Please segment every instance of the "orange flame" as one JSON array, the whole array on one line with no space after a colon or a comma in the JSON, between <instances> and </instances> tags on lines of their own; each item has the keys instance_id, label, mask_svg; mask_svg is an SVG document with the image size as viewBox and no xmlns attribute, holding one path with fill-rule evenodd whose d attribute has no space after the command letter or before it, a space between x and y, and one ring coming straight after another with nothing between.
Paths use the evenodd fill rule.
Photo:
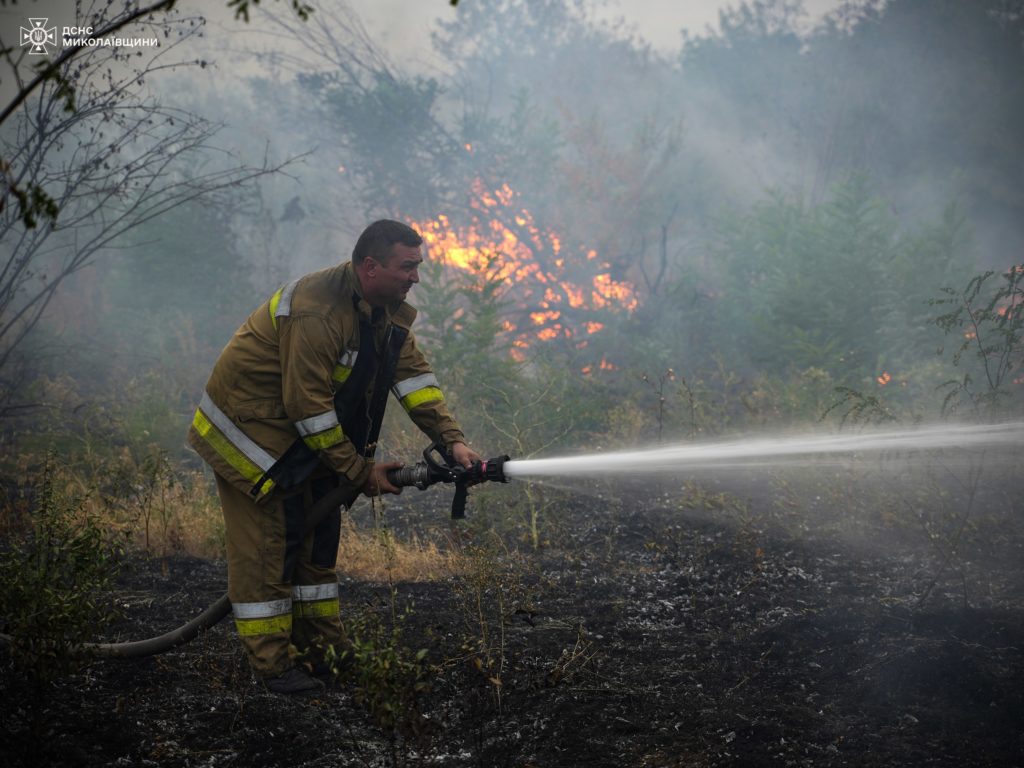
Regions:
<instances>
[{"instance_id":1,"label":"orange flame","mask_svg":"<svg viewBox=\"0 0 1024 768\"><path fill-rule=\"evenodd\" d=\"M444 213L428 220L409 222L423 237L428 257L436 258L450 268L481 274L507 285L516 309L511 317L503 318L502 327L512 338L512 356L519 361L532 342L562 338L572 340L579 335L592 335L604 329L607 323L585 317L594 313L634 312L639 303L633 284L612 278L607 264L600 261L596 250L580 247L573 255L561 236L538 226L531 212L517 204L517 194L507 182L492 190L479 179L473 182L468 223L456 224ZM569 277L571 272L577 275L589 273L582 285L579 278ZM607 370L611 364L602 361L601 368Z\"/></svg>"},{"instance_id":2,"label":"orange flame","mask_svg":"<svg viewBox=\"0 0 1024 768\"><path fill-rule=\"evenodd\" d=\"M575 309L581 308L585 305L584 294L582 289L572 285L567 284L563 284L562 287L565 292L568 301L571 307Z\"/></svg>"},{"instance_id":3,"label":"orange flame","mask_svg":"<svg viewBox=\"0 0 1024 768\"><path fill-rule=\"evenodd\" d=\"M623 283L618 283L606 274L599 274L593 278L594 291L592 295L594 305L600 308L609 306L617 301L629 311L635 310L638 302L631 287Z\"/></svg>"},{"instance_id":4,"label":"orange flame","mask_svg":"<svg viewBox=\"0 0 1024 768\"><path fill-rule=\"evenodd\" d=\"M543 312L535 312L530 314L531 319L535 325L543 325L550 321L557 320L560 316L561 313L557 311L545 311Z\"/></svg>"}]
</instances>

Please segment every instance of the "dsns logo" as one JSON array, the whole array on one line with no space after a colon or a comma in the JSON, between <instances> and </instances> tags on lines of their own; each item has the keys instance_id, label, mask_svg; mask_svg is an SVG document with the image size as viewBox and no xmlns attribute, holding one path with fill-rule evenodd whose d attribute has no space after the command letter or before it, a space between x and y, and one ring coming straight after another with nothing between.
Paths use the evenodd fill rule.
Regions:
<instances>
[{"instance_id":1,"label":"dsns logo","mask_svg":"<svg viewBox=\"0 0 1024 768\"><path fill-rule=\"evenodd\" d=\"M32 26L29 30L21 26L21 46L31 45L31 49L27 52L31 55L37 54L49 55L48 45L56 45L55 33L57 27L47 28L48 18L29 18L28 20Z\"/></svg>"}]
</instances>

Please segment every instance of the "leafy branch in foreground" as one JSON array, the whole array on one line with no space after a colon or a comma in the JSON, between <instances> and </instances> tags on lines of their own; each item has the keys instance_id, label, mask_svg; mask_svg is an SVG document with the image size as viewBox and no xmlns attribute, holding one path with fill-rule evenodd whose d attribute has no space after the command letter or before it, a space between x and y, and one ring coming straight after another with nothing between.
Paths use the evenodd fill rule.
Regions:
<instances>
[{"instance_id":1,"label":"leafy branch in foreground","mask_svg":"<svg viewBox=\"0 0 1024 768\"><path fill-rule=\"evenodd\" d=\"M1012 376L1024 366L1024 264L1011 266L1006 272L999 273L994 286L991 281L997 272L990 270L973 277L963 289L942 288L945 297L929 300L930 306L945 307L948 311L936 317L933 322L948 336L955 333L960 339L952 355L953 365L964 369L963 377L948 380L939 386L947 391L943 403L943 412L955 411L966 399L977 415L995 416L1013 395L1012 386L1024 383L1021 378ZM940 346L939 355L945 352Z\"/></svg>"},{"instance_id":2,"label":"leafy branch in foreground","mask_svg":"<svg viewBox=\"0 0 1024 768\"><path fill-rule=\"evenodd\" d=\"M841 428L849 422L853 424L871 424L876 425L885 423L898 422L898 418L880 397L871 395L850 387L842 386L835 386L834 391L838 398L822 414L819 420L824 421L832 412L842 410L840 421Z\"/></svg>"}]
</instances>

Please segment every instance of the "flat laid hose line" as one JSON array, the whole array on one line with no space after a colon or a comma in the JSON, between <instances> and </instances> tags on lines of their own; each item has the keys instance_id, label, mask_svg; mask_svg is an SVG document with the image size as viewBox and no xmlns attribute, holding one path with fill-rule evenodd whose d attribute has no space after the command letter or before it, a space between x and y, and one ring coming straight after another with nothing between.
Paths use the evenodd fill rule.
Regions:
<instances>
[{"instance_id":1,"label":"flat laid hose line","mask_svg":"<svg viewBox=\"0 0 1024 768\"><path fill-rule=\"evenodd\" d=\"M191 621L165 634L143 640L114 643L82 643L75 646L75 651L92 656L110 658L138 658L160 654L191 641L203 631L209 629L231 613L231 604L226 592ZM311 507L304 523L302 538L334 509L352 504L358 494L349 486L343 485L331 490ZM11 645L14 640L10 635L0 634L0 646Z\"/></svg>"}]
</instances>

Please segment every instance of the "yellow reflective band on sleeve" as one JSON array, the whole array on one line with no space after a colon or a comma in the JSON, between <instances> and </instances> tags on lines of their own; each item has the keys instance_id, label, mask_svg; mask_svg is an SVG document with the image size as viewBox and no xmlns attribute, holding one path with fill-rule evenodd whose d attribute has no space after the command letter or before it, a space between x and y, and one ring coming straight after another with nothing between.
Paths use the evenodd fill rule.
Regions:
<instances>
[{"instance_id":1,"label":"yellow reflective band on sleeve","mask_svg":"<svg viewBox=\"0 0 1024 768\"><path fill-rule=\"evenodd\" d=\"M296 279L287 284L273 294L269 302L269 310L273 326L276 330L278 326L277 317L290 316L290 307L292 295L300 279Z\"/></svg>"},{"instance_id":2,"label":"yellow reflective band on sleeve","mask_svg":"<svg viewBox=\"0 0 1024 768\"><path fill-rule=\"evenodd\" d=\"M303 437L304 443L310 448L314 450L322 450L332 446L340 442L344 439L344 435L340 425L319 434Z\"/></svg>"},{"instance_id":3,"label":"yellow reflective band on sleeve","mask_svg":"<svg viewBox=\"0 0 1024 768\"><path fill-rule=\"evenodd\" d=\"M439 386L438 382L433 373L424 373L405 379L394 384L392 388L396 396L401 399L414 392L430 386L437 387Z\"/></svg>"},{"instance_id":4,"label":"yellow reflective band on sleeve","mask_svg":"<svg viewBox=\"0 0 1024 768\"><path fill-rule=\"evenodd\" d=\"M247 637L287 632L291 632L293 620L292 613L264 618L235 619L236 627L240 636Z\"/></svg>"},{"instance_id":5,"label":"yellow reflective band on sleeve","mask_svg":"<svg viewBox=\"0 0 1024 768\"><path fill-rule=\"evenodd\" d=\"M274 328L277 329L277 322L276 313L283 291L283 287L274 293L269 302L269 313Z\"/></svg>"},{"instance_id":6,"label":"yellow reflective band on sleeve","mask_svg":"<svg viewBox=\"0 0 1024 768\"><path fill-rule=\"evenodd\" d=\"M430 386L417 390L400 399L404 408L407 412L423 404L444 400L444 396L442 392L439 388Z\"/></svg>"},{"instance_id":7,"label":"yellow reflective band on sleeve","mask_svg":"<svg viewBox=\"0 0 1024 768\"><path fill-rule=\"evenodd\" d=\"M342 385L350 376L354 367L358 354L358 350L345 350L338 359L332 373L332 379Z\"/></svg>"},{"instance_id":8,"label":"yellow reflective band on sleeve","mask_svg":"<svg viewBox=\"0 0 1024 768\"><path fill-rule=\"evenodd\" d=\"M327 430L339 424L336 411L332 408L330 411L296 421L294 425L299 434L303 436L313 435Z\"/></svg>"},{"instance_id":9,"label":"yellow reflective band on sleeve","mask_svg":"<svg viewBox=\"0 0 1024 768\"><path fill-rule=\"evenodd\" d=\"M296 619L306 619L338 616L340 612L340 602L338 598L313 601L298 601L294 602L292 607L293 615Z\"/></svg>"},{"instance_id":10,"label":"yellow reflective band on sleeve","mask_svg":"<svg viewBox=\"0 0 1024 768\"><path fill-rule=\"evenodd\" d=\"M201 410L197 409L194 416L193 425L196 430L219 455L244 478L255 485L264 474L262 469L250 460L230 442L216 426L210 422ZM267 480L262 489L263 494L269 493L274 485L273 480Z\"/></svg>"}]
</instances>

